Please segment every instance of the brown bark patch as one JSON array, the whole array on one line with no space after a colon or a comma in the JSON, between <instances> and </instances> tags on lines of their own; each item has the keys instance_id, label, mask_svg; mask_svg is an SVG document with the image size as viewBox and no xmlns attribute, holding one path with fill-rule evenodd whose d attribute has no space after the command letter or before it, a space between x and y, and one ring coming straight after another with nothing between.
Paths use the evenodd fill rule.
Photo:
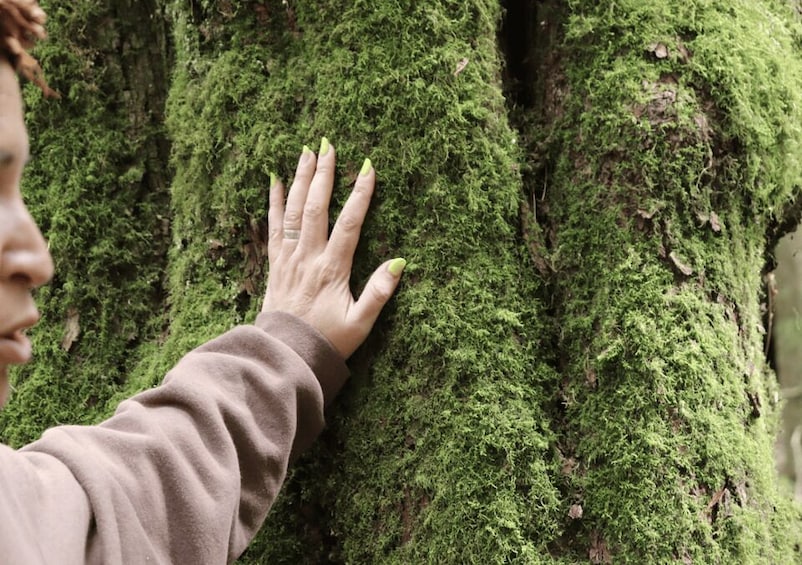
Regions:
<instances>
[{"instance_id":1,"label":"brown bark patch","mask_svg":"<svg viewBox=\"0 0 802 565\"><path fill-rule=\"evenodd\" d=\"M607 564L612 563L612 557L610 551L598 531L593 531L591 535L591 546L589 550L589 559L594 565Z\"/></svg>"}]
</instances>

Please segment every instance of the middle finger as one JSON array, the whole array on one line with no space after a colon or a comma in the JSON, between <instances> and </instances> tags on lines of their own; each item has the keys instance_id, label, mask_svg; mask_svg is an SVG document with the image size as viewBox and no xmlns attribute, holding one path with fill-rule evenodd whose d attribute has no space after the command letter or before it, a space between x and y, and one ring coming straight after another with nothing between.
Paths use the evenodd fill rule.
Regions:
<instances>
[{"instance_id":1,"label":"middle finger","mask_svg":"<svg viewBox=\"0 0 802 565\"><path fill-rule=\"evenodd\" d=\"M328 213L334 181L335 165L335 150L327 138L323 137L321 141L316 170L310 186L303 212L303 228L301 234L300 246L304 249L320 250L324 248L328 239L329 217Z\"/></svg>"}]
</instances>

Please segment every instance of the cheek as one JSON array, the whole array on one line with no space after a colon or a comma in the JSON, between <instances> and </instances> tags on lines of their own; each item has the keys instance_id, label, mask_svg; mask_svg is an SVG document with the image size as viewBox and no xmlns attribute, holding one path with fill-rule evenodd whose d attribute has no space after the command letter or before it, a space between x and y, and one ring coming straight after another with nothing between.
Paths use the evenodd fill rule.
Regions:
<instances>
[{"instance_id":1,"label":"cheek","mask_svg":"<svg viewBox=\"0 0 802 565\"><path fill-rule=\"evenodd\" d=\"M0 251L2 251L6 246L10 237L10 233L12 230L12 224L16 224L15 207L9 198L4 198L0 197Z\"/></svg>"}]
</instances>

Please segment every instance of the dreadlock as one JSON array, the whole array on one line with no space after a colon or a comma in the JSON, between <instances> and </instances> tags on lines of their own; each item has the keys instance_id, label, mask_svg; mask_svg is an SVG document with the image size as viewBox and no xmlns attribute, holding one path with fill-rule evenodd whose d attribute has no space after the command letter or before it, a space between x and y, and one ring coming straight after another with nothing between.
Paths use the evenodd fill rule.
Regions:
<instances>
[{"instance_id":1,"label":"dreadlock","mask_svg":"<svg viewBox=\"0 0 802 565\"><path fill-rule=\"evenodd\" d=\"M38 4L37 0L0 0L0 53L8 59L17 71L40 88L46 97L59 97L58 93L51 89L45 81L42 70L37 60L26 51L33 47L36 41L46 39L46 33L44 26L46 15L44 11Z\"/></svg>"}]
</instances>

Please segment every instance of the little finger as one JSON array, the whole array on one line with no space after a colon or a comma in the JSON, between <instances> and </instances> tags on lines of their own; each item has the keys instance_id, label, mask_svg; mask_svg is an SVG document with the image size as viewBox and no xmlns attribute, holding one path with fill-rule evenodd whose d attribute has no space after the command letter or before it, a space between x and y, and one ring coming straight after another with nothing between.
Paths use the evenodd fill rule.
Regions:
<instances>
[{"instance_id":1,"label":"little finger","mask_svg":"<svg viewBox=\"0 0 802 565\"><path fill-rule=\"evenodd\" d=\"M280 251L283 237L284 201L284 184L273 174L271 174L271 182L269 194L268 227L268 259L270 264L275 263Z\"/></svg>"}]
</instances>

